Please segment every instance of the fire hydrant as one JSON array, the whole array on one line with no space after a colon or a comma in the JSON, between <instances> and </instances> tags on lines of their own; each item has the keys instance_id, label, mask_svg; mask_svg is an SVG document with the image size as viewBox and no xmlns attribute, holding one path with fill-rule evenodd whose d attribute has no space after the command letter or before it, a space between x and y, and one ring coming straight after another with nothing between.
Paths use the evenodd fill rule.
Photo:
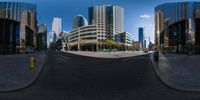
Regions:
<instances>
[{"instance_id":1,"label":"fire hydrant","mask_svg":"<svg viewBox=\"0 0 200 100\"><path fill-rule=\"evenodd\" d=\"M35 65L36 61L34 57L31 57L29 63L30 61L30 69L34 69L36 64Z\"/></svg>"}]
</instances>

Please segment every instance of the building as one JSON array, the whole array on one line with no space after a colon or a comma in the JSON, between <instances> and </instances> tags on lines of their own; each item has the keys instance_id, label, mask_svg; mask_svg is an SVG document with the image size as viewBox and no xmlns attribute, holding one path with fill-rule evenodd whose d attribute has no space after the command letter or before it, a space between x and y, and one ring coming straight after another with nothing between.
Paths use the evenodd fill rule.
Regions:
<instances>
[{"instance_id":1,"label":"building","mask_svg":"<svg viewBox=\"0 0 200 100\"><path fill-rule=\"evenodd\" d=\"M53 36L54 32L50 31L49 33L48 31L47 40L47 47L50 47L50 45L53 41Z\"/></svg>"},{"instance_id":2,"label":"building","mask_svg":"<svg viewBox=\"0 0 200 100\"><path fill-rule=\"evenodd\" d=\"M61 41L60 50L65 51L63 50L68 50L67 46L68 44L67 45L68 41L68 37L67 37L69 33L70 32L64 31L62 31L60 35L60 41L61 39L60 43Z\"/></svg>"},{"instance_id":3,"label":"building","mask_svg":"<svg viewBox=\"0 0 200 100\"><path fill-rule=\"evenodd\" d=\"M142 46L141 47L142 50L144 47L144 28L143 27L139 27L138 32L139 43L140 41Z\"/></svg>"},{"instance_id":4,"label":"building","mask_svg":"<svg viewBox=\"0 0 200 100\"><path fill-rule=\"evenodd\" d=\"M93 6L89 7L88 11L88 15L89 19L88 18L89 25L85 24L86 22L85 18L83 16L79 15L74 17L73 24L73 30L69 32L67 41L67 48L69 48L69 50L83 50L87 51L88 50L92 51L96 51L104 48L105 50L106 44L106 40L115 40L117 35L118 37L120 33L124 32L124 9L118 6L104 5L101 6Z\"/></svg>"},{"instance_id":5,"label":"building","mask_svg":"<svg viewBox=\"0 0 200 100\"><path fill-rule=\"evenodd\" d=\"M160 5L158 5L155 9L155 45L162 51L160 52L180 53L200 53L200 2L175 2L173 3L168 3Z\"/></svg>"},{"instance_id":6,"label":"building","mask_svg":"<svg viewBox=\"0 0 200 100\"><path fill-rule=\"evenodd\" d=\"M57 37L55 32L51 31L52 32L49 32L50 37L49 41L50 39L50 45L52 43L56 43Z\"/></svg>"},{"instance_id":7,"label":"building","mask_svg":"<svg viewBox=\"0 0 200 100\"><path fill-rule=\"evenodd\" d=\"M0 54L6 54L21 53L25 52L25 49L30 48L35 48L36 44L36 40L37 22L37 10L36 5L27 3L15 2L0 2Z\"/></svg>"},{"instance_id":8,"label":"building","mask_svg":"<svg viewBox=\"0 0 200 100\"><path fill-rule=\"evenodd\" d=\"M122 7L109 5L102 5L98 6L93 6L89 7L88 11L89 13L88 18L89 16L88 22L89 20L89 25L93 25L94 24L99 26L102 27L106 28L106 38L109 39L115 40L115 36L120 33L124 32L124 9Z\"/></svg>"},{"instance_id":9,"label":"building","mask_svg":"<svg viewBox=\"0 0 200 100\"><path fill-rule=\"evenodd\" d=\"M120 33L120 41L119 42L124 44L126 46L133 46L133 35L127 32L122 32L124 33Z\"/></svg>"},{"instance_id":10,"label":"building","mask_svg":"<svg viewBox=\"0 0 200 100\"><path fill-rule=\"evenodd\" d=\"M105 27L101 27L100 25L87 25L89 26L84 26L74 29L70 32L68 34L68 42L69 50L79 50L77 51L81 50L85 51L89 50L91 51L95 51L101 48L105 47L105 44L104 44L106 40L106 31Z\"/></svg>"},{"instance_id":11,"label":"building","mask_svg":"<svg viewBox=\"0 0 200 100\"><path fill-rule=\"evenodd\" d=\"M49 44L49 49L54 50L56 50L56 43L58 39L56 33L52 31L48 33L49 35L49 41L48 46Z\"/></svg>"},{"instance_id":12,"label":"building","mask_svg":"<svg viewBox=\"0 0 200 100\"><path fill-rule=\"evenodd\" d=\"M136 40L133 44L134 47L133 47L135 51L140 51L141 49L141 42L137 41Z\"/></svg>"},{"instance_id":13,"label":"building","mask_svg":"<svg viewBox=\"0 0 200 100\"><path fill-rule=\"evenodd\" d=\"M50 32L47 32L47 47L48 49L50 44L51 38L52 37Z\"/></svg>"},{"instance_id":14,"label":"building","mask_svg":"<svg viewBox=\"0 0 200 100\"><path fill-rule=\"evenodd\" d=\"M45 24L39 24L38 27L37 40L37 50L41 51L39 50L45 50L47 46L47 25Z\"/></svg>"},{"instance_id":15,"label":"building","mask_svg":"<svg viewBox=\"0 0 200 100\"><path fill-rule=\"evenodd\" d=\"M116 41L122 44L122 48L124 49L121 49L126 51L127 50L133 50L133 35L127 32L122 32L124 33L120 33L119 36L119 41ZM118 36L117 35L117 37L118 37Z\"/></svg>"},{"instance_id":16,"label":"building","mask_svg":"<svg viewBox=\"0 0 200 100\"><path fill-rule=\"evenodd\" d=\"M87 26L88 24L87 20L81 15L78 15L74 17L73 20L73 29L84 26Z\"/></svg>"},{"instance_id":17,"label":"building","mask_svg":"<svg viewBox=\"0 0 200 100\"><path fill-rule=\"evenodd\" d=\"M57 37L59 37L59 35L62 31L62 19L57 17L55 17L53 18L52 27L52 31L55 32Z\"/></svg>"},{"instance_id":18,"label":"building","mask_svg":"<svg viewBox=\"0 0 200 100\"><path fill-rule=\"evenodd\" d=\"M145 39L143 42L143 47L144 49L148 46L145 45L147 45L147 41Z\"/></svg>"}]
</instances>

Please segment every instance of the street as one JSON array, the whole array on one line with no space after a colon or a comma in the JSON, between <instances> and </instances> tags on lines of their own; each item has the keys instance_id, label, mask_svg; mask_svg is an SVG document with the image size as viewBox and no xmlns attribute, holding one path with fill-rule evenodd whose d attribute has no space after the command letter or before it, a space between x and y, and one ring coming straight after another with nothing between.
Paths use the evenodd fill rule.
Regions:
<instances>
[{"instance_id":1,"label":"street","mask_svg":"<svg viewBox=\"0 0 200 100\"><path fill-rule=\"evenodd\" d=\"M126 58L105 58L107 59L99 58L95 58L80 56L68 53L56 51L49 51L46 56L46 59L44 67L37 81L29 87L19 91L0 93L0 100L192 100L200 98L200 93L196 92L187 92L179 91L169 87L162 83L158 77L157 77L150 60L149 55L144 55Z\"/></svg>"}]
</instances>

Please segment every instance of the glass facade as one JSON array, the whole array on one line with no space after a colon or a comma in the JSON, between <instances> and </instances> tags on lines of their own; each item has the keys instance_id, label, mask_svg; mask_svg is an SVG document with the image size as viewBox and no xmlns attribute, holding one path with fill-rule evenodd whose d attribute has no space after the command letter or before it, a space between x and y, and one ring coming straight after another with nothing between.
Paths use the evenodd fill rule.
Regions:
<instances>
[{"instance_id":1,"label":"glass facade","mask_svg":"<svg viewBox=\"0 0 200 100\"><path fill-rule=\"evenodd\" d=\"M37 34L37 50L42 51L40 50L45 50L47 45L47 25L45 24L40 24L38 25Z\"/></svg>"},{"instance_id":2,"label":"glass facade","mask_svg":"<svg viewBox=\"0 0 200 100\"><path fill-rule=\"evenodd\" d=\"M139 34L138 32L139 42L140 42L142 46L140 47L144 48L144 28L142 27L141 26L138 30Z\"/></svg>"},{"instance_id":3,"label":"glass facade","mask_svg":"<svg viewBox=\"0 0 200 100\"><path fill-rule=\"evenodd\" d=\"M139 32L139 36L138 34L139 38L139 41L143 41L144 39L144 30L141 26L138 30Z\"/></svg>"},{"instance_id":4,"label":"glass facade","mask_svg":"<svg viewBox=\"0 0 200 100\"><path fill-rule=\"evenodd\" d=\"M78 15L74 17L73 22L73 29L84 26L88 25L88 23L86 19L81 15Z\"/></svg>"},{"instance_id":5,"label":"glass facade","mask_svg":"<svg viewBox=\"0 0 200 100\"><path fill-rule=\"evenodd\" d=\"M160 5L158 5L155 9L155 44L156 44L159 49L160 47L161 52L178 53L192 53L199 54L200 52L200 41L199 33L200 35L199 28L200 28L199 23L199 18L200 11L199 13L200 6L200 2L178 2L176 3L168 3Z\"/></svg>"},{"instance_id":6,"label":"glass facade","mask_svg":"<svg viewBox=\"0 0 200 100\"><path fill-rule=\"evenodd\" d=\"M19 45L19 22L6 19L0 19L0 54L6 54L15 53L16 51L16 45Z\"/></svg>"},{"instance_id":7,"label":"glass facade","mask_svg":"<svg viewBox=\"0 0 200 100\"><path fill-rule=\"evenodd\" d=\"M36 5L32 4L15 2L0 2L0 54L9 54L23 52L28 47L35 47L36 41L35 35L36 31L36 27L37 23L36 18Z\"/></svg>"}]
</instances>

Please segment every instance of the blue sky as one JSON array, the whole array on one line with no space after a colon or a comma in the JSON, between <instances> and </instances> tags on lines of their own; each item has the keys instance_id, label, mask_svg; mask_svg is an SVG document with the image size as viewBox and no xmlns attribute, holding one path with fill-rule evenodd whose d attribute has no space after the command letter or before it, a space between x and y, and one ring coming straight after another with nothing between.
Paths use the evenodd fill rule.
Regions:
<instances>
[{"instance_id":1,"label":"blue sky","mask_svg":"<svg viewBox=\"0 0 200 100\"><path fill-rule=\"evenodd\" d=\"M151 37L151 41L154 42L154 8L159 4L171 2L178 2L187 1L185 0L7 0L5 1L10 1L23 2L32 3L37 5L38 17L38 23L41 24L47 24L48 26L48 31L51 31L51 29L53 17L58 17L62 18L62 26L63 30L68 31L70 31L72 27L72 18L76 15L80 14L87 18L88 18L88 7L94 5L117 5L123 7L125 11L125 30L128 32L133 34L135 42L136 41L138 40L138 27L144 27L145 32L144 30L145 37Z\"/></svg>"}]
</instances>

